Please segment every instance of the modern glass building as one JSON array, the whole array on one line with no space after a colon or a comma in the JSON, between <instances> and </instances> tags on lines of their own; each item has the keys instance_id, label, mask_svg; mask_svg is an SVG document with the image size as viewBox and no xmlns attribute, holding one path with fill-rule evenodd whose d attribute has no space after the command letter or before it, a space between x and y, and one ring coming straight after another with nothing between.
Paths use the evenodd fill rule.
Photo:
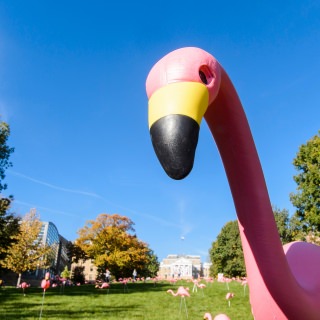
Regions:
<instances>
[{"instance_id":1,"label":"modern glass building","mask_svg":"<svg viewBox=\"0 0 320 320\"><path fill-rule=\"evenodd\" d=\"M62 272L66 265L69 266L67 252L67 245L68 241L63 237L59 233L57 227L51 222L42 222L41 230L39 234L40 242L44 245L49 246L51 250L50 251L47 256L42 258L47 260L47 264L48 268L44 269L38 269L35 274L37 278L43 278L46 272L49 272L51 276L59 275Z\"/></svg>"}]
</instances>

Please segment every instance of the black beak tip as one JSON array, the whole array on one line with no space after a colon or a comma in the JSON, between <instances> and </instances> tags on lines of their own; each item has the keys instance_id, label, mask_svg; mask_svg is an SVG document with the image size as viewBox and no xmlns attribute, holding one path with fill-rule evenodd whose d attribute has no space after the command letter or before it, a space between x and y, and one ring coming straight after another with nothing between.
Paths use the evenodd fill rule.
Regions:
<instances>
[{"instance_id":1,"label":"black beak tip","mask_svg":"<svg viewBox=\"0 0 320 320\"><path fill-rule=\"evenodd\" d=\"M169 177L176 180L180 180L186 177L191 171L193 167L195 152L198 140L199 130L199 126L197 122L191 118L183 115L170 115L160 119L151 126L150 131L153 146L157 156L162 166Z\"/></svg>"},{"instance_id":2,"label":"black beak tip","mask_svg":"<svg viewBox=\"0 0 320 320\"><path fill-rule=\"evenodd\" d=\"M171 168L168 169L164 168L165 171L167 175L171 178L175 180L181 180L188 176L192 169L193 165L189 168L184 168L176 170L172 170Z\"/></svg>"}]
</instances>

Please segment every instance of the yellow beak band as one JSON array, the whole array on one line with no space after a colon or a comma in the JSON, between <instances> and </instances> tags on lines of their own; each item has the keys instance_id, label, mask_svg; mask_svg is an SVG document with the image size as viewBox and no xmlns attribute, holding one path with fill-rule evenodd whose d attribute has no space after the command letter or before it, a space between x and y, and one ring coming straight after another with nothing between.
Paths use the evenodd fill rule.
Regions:
<instances>
[{"instance_id":1,"label":"yellow beak band","mask_svg":"<svg viewBox=\"0 0 320 320\"><path fill-rule=\"evenodd\" d=\"M197 82L175 82L177 83L172 83L155 91L149 100L149 114L148 112L149 129L156 121L165 116L172 114L180 114L193 118L199 125L208 106L209 96L208 90L205 85Z\"/></svg>"}]
</instances>

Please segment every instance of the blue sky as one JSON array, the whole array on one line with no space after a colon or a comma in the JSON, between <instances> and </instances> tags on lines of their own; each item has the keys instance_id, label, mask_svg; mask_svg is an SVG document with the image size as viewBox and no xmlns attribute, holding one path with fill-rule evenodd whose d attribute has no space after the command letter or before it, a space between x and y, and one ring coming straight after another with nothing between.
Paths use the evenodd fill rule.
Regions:
<instances>
[{"instance_id":1,"label":"blue sky","mask_svg":"<svg viewBox=\"0 0 320 320\"><path fill-rule=\"evenodd\" d=\"M287 208L291 215L294 211L288 196L297 189L292 177L296 173L292 163L299 146L318 133L320 114L320 5L318 1L270 1L266 2L212 1L203 2L187 1L163 1L153 4L146 1L127 1L112 3L105 1L0 1L0 112L2 119L11 125L9 144L16 149L11 158L14 166L5 172L8 188L4 194L14 194L13 210L22 216L35 206L42 220L53 222L64 237L73 241L77 236L77 230L100 213L116 213L130 217L134 223L137 236L150 245L160 259L171 253L185 253L199 255L206 261L209 248L225 223L237 219L229 188L217 149L205 122L202 124L194 169L184 181L175 181L166 176L153 151L148 131L145 81L151 67L164 55L177 48L188 46L196 46L208 51L218 59L232 79L245 109L261 160L272 203L281 209Z\"/></svg>"}]
</instances>

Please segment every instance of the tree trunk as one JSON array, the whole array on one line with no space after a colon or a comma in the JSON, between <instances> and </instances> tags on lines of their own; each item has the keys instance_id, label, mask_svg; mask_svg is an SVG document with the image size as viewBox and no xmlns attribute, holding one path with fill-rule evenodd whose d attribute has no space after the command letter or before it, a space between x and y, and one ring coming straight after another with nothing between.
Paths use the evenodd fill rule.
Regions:
<instances>
[{"instance_id":1,"label":"tree trunk","mask_svg":"<svg viewBox=\"0 0 320 320\"><path fill-rule=\"evenodd\" d=\"M21 286L20 285L21 279L22 274L20 272L18 278L17 283L17 287Z\"/></svg>"}]
</instances>

